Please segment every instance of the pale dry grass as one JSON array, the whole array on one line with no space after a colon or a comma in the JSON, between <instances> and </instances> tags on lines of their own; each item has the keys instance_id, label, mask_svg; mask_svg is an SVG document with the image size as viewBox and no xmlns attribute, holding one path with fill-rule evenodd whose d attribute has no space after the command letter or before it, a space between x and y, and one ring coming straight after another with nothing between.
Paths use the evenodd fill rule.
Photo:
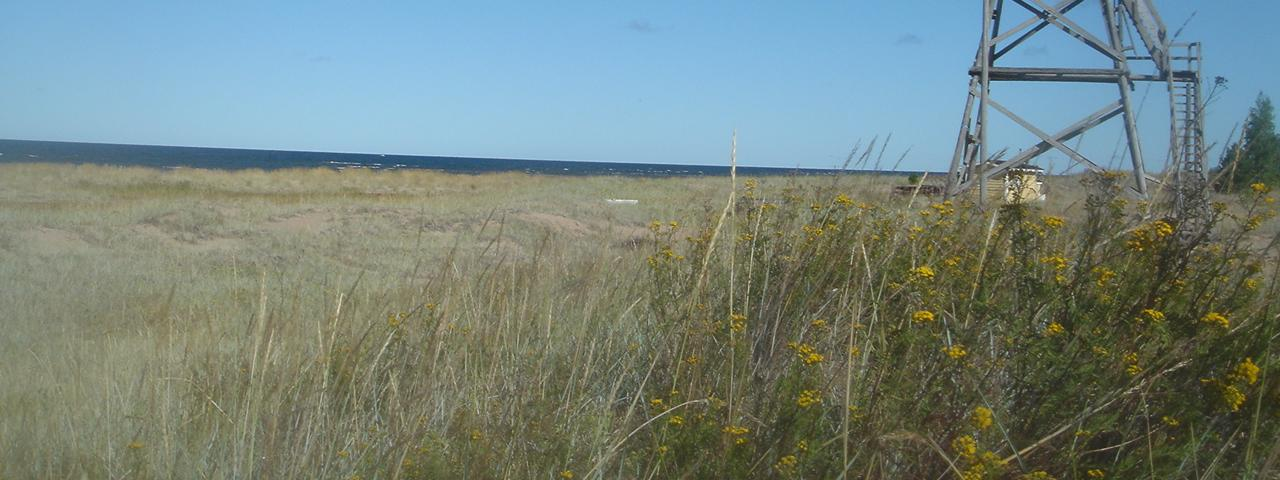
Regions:
<instances>
[{"instance_id":1,"label":"pale dry grass","mask_svg":"<svg viewBox=\"0 0 1280 480\"><path fill-rule=\"evenodd\" d=\"M0 477L181 478L439 478L447 473L473 477L546 478L566 470L614 479L659 475L644 458L651 419L647 403L668 371L675 329L651 299L665 295L683 299L688 292L658 292L645 260L669 237L682 252L722 215L729 178L548 177L519 174L457 175L417 171L386 172L313 170L220 172L32 164L0 166L0 300L5 332L0 343ZM931 199L890 196L888 186L898 177L761 178L757 198L810 198L814 188L890 208L884 219L903 218L908 204L924 210ZM1080 219L1072 182L1055 188L1044 212ZM766 308L787 309L787 289L767 283L746 289ZM723 245L742 239L731 211ZM733 291L722 265L713 262L714 282ZM608 206L604 198L638 198L637 206ZM839 265L811 264L817 280ZM663 237L649 230L651 220L663 221ZM821 296L809 291L795 301L818 302ZM754 267L730 263L728 276ZM738 209L761 207L741 197ZM799 216L780 220L787 225L805 223ZM876 278L889 279L894 272L876 270ZM788 276L798 293L806 283Z\"/></svg>"},{"instance_id":2,"label":"pale dry grass","mask_svg":"<svg viewBox=\"0 0 1280 480\"><path fill-rule=\"evenodd\" d=\"M435 350L441 370L422 379L412 407L395 412L404 419L431 418L432 427L445 427L452 416L494 416L508 423L523 415L521 405L531 388L540 402L577 406L572 397L595 394L580 369L618 368L618 359L637 330L614 327L635 300L623 293L635 282L651 220L687 222L701 219L727 187L723 178L548 177L519 174L456 175L419 171L390 172L307 170L233 172L30 164L0 166L0 302L6 326L0 345L0 442L9 446L0 458L0 476L193 476L192 469L219 478L283 472L255 454L314 455L321 466L367 425L328 423L375 421L362 415L321 417L285 441L276 437L278 426L260 424L289 418L290 404L300 400L288 380L314 372L336 346L324 340L377 331L385 316L447 299L448 318L428 333L461 332L448 351ZM570 390L547 392L548 378L525 378L530 367L512 356L531 354L546 375L571 375ZM638 206L607 206L604 198L635 198ZM242 364L243 379L225 378L228 364ZM504 399L499 406L482 402L496 395Z\"/></svg>"}]
</instances>

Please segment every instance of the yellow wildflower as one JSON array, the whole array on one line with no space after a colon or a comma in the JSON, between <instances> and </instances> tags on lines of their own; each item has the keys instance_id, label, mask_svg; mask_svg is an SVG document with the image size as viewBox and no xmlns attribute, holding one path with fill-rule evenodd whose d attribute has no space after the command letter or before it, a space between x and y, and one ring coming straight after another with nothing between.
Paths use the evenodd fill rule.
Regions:
<instances>
[{"instance_id":1,"label":"yellow wildflower","mask_svg":"<svg viewBox=\"0 0 1280 480\"><path fill-rule=\"evenodd\" d=\"M935 273L933 269L927 266L921 266L913 269L908 272L915 278L921 280L930 280L935 277Z\"/></svg>"},{"instance_id":2,"label":"yellow wildflower","mask_svg":"<svg viewBox=\"0 0 1280 480\"><path fill-rule=\"evenodd\" d=\"M921 310L916 312L912 315L912 319L917 323L922 323L931 322L936 318L932 312L925 310Z\"/></svg>"},{"instance_id":3,"label":"yellow wildflower","mask_svg":"<svg viewBox=\"0 0 1280 480\"><path fill-rule=\"evenodd\" d=\"M143 449L144 445L141 441L135 440L134 440L127 445L128 448L134 450Z\"/></svg>"},{"instance_id":4,"label":"yellow wildflower","mask_svg":"<svg viewBox=\"0 0 1280 480\"><path fill-rule=\"evenodd\" d=\"M1251 190L1256 193L1261 194L1266 194L1269 190L1268 186L1265 183L1259 182L1250 185Z\"/></svg>"},{"instance_id":5,"label":"yellow wildflower","mask_svg":"<svg viewBox=\"0 0 1280 480\"><path fill-rule=\"evenodd\" d=\"M1162 416L1161 421L1167 425L1171 427L1176 427L1180 425L1180 421L1174 417L1166 416Z\"/></svg>"},{"instance_id":6,"label":"yellow wildflower","mask_svg":"<svg viewBox=\"0 0 1280 480\"><path fill-rule=\"evenodd\" d=\"M1065 221L1062 217L1052 216L1043 216L1042 221L1046 227L1053 229L1057 229L1062 227L1065 225Z\"/></svg>"},{"instance_id":7,"label":"yellow wildflower","mask_svg":"<svg viewBox=\"0 0 1280 480\"><path fill-rule=\"evenodd\" d=\"M814 352L810 352L802 357L802 361L807 365L814 365L820 363L824 360L824 356L818 353Z\"/></svg>"},{"instance_id":8,"label":"yellow wildflower","mask_svg":"<svg viewBox=\"0 0 1280 480\"><path fill-rule=\"evenodd\" d=\"M844 194L840 194L835 198L834 202L839 205L847 207L852 206L854 202L851 199L851 198Z\"/></svg>"},{"instance_id":9,"label":"yellow wildflower","mask_svg":"<svg viewBox=\"0 0 1280 480\"><path fill-rule=\"evenodd\" d=\"M1031 473L1019 477L1020 480L1057 480L1053 476L1042 470L1038 470Z\"/></svg>"},{"instance_id":10,"label":"yellow wildflower","mask_svg":"<svg viewBox=\"0 0 1280 480\"><path fill-rule=\"evenodd\" d=\"M749 429L745 427L731 425L727 425L721 430L725 433L735 437L734 444L741 445L746 444L748 440L745 436L749 433Z\"/></svg>"},{"instance_id":11,"label":"yellow wildflower","mask_svg":"<svg viewBox=\"0 0 1280 480\"><path fill-rule=\"evenodd\" d=\"M1055 336L1064 332L1065 328L1059 323L1055 321L1048 324L1045 328L1043 332L1043 336L1050 337Z\"/></svg>"},{"instance_id":12,"label":"yellow wildflower","mask_svg":"<svg viewBox=\"0 0 1280 480\"><path fill-rule=\"evenodd\" d=\"M1051 265L1054 269L1059 271L1064 270L1068 267L1068 260L1060 255L1056 255L1052 256L1041 257L1041 262L1045 264Z\"/></svg>"},{"instance_id":13,"label":"yellow wildflower","mask_svg":"<svg viewBox=\"0 0 1280 480\"><path fill-rule=\"evenodd\" d=\"M684 361L688 364L692 366L692 365L696 365L700 362L700 358L696 355L689 355Z\"/></svg>"},{"instance_id":14,"label":"yellow wildflower","mask_svg":"<svg viewBox=\"0 0 1280 480\"><path fill-rule=\"evenodd\" d=\"M971 423L980 431L989 428L993 422L993 411L987 407L979 406L973 410L970 416Z\"/></svg>"},{"instance_id":15,"label":"yellow wildflower","mask_svg":"<svg viewBox=\"0 0 1280 480\"><path fill-rule=\"evenodd\" d=\"M787 346L795 350L798 356L803 363L810 366L823 362L825 358L822 354L818 353L811 345L803 343L789 342Z\"/></svg>"},{"instance_id":16,"label":"yellow wildflower","mask_svg":"<svg viewBox=\"0 0 1280 480\"><path fill-rule=\"evenodd\" d=\"M1091 469L1087 471L1088 477L1093 478L1105 478L1106 475L1104 470L1098 469Z\"/></svg>"},{"instance_id":17,"label":"yellow wildflower","mask_svg":"<svg viewBox=\"0 0 1280 480\"><path fill-rule=\"evenodd\" d=\"M664 400L661 398L654 398L649 402L652 408L661 410L664 409Z\"/></svg>"},{"instance_id":18,"label":"yellow wildflower","mask_svg":"<svg viewBox=\"0 0 1280 480\"><path fill-rule=\"evenodd\" d=\"M1239 411L1240 408L1246 400L1246 397L1240 389L1233 385L1226 385L1222 387L1221 395L1223 403L1233 412Z\"/></svg>"},{"instance_id":19,"label":"yellow wildflower","mask_svg":"<svg viewBox=\"0 0 1280 480\"><path fill-rule=\"evenodd\" d=\"M1093 270L1098 276L1096 283L1098 287L1102 288L1106 287L1109 281L1116 276L1117 273L1105 267L1098 267Z\"/></svg>"},{"instance_id":20,"label":"yellow wildflower","mask_svg":"<svg viewBox=\"0 0 1280 480\"><path fill-rule=\"evenodd\" d=\"M1140 320L1145 319L1157 323L1163 321L1165 317L1164 313L1158 310L1149 308L1142 310Z\"/></svg>"},{"instance_id":21,"label":"yellow wildflower","mask_svg":"<svg viewBox=\"0 0 1280 480\"><path fill-rule=\"evenodd\" d=\"M958 360L966 356L967 352L964 346L957 344L950 347L945 347L941 350L952 359Z\"/></svg>"},{"instance_id":22,"label":"yellow wildflower","mask_svg":"<svg viewBox=\"0 0 1280 480\"><path fill-rule=\"evenodd\" d=\"M568 480L572 480L575 476L572 470L567 469L560 472L559 476L563 479Z\"/></svg>"},{"instance_id":23,"label":"yellow wildflower","mask_svg":"<svg viewBox=\"0 0 1280 480\"><path fill-rule=\"evenodd\" d=\"M821 393L817 390L803 390L797 400L797 405L802 408L806 408L813 405L822 403Z\"/></svg>"},{"instance_id":24,"label":"yellow wildflower","mask_svg":"<svg viewBox=\"0 0 1280 480\"><path fill-rule=\"evenodd\" d=\"M1224 329L1229 328L1229 319L1224 315L1217 312L1210 312L1201 318L1201 322L1207 324L1216 325Z\"/></svg>"},{"instance_id":25,"label":"yellow wildflower","mask_svg":"<svg viewBox=\"0 0 1280 480\"><path fill-rule=\"evenodd\" d=\"M972 436L966 435L955 438L951 443L951 446L954 452L963 457L970 458L974 457L977 453L977 443Z\"/></svg>"},{"instance_id":26,"label":"yellow wildflower","mask_svg":"<svg viewBox=\"0 0 1280 480\"><path fill-rule=\"evenodd\" d=\"M388 326L394 328L399 327L407 316L407 314L403 313L392 313L388 315L387 320Z\"/></svg>"},{"instance_id":27,"label":"yellow wildflower","mask_svg":"<svg viewBox=\"0 0 1280 480\"><path fill-rule=\"evenodd\" d=\"M679 415L674 415L668 420L668 424L672 426L678 427L684 425L684 418Z\"/></svg>"},{"instance_id":28,"label":"yellow wildflower","mask_svg":"<svg viewBox=\"0 0 1280 480\"><path fill-rule=\"evenodd\" d=\"M1230 375L1231 380L1242 381L1250 385L1257 383L1260 368L1249 358L1247 358L1237 366Z\"/></svg>"},{"instance_id":29,"label":"yellow wildflower","mask_svg":"<svg viewBox=\"0 0 1280 480\"><path fill-rule=\"evenodd\" d=\"M797 456L793 455L787 455L780 458L775 467L780 470L789 470L795 467L798 462Z\"/></svg>"},{"instance_id":30,"label":"yellow wildflower","mask_svg":"<svg viewBox=\"0 0 1280 480\"><path fill-rule=\"evenodd\" d=\"M1237 386L1223 382L1214 378L1202 378L1201 383L1205 385L1218 390L1220 400L1227 409L1232 412L1238 411L1247 398L1241 390ZM1232 376L1229 373L1228 377Z\"/></svg>"}]
</instances>

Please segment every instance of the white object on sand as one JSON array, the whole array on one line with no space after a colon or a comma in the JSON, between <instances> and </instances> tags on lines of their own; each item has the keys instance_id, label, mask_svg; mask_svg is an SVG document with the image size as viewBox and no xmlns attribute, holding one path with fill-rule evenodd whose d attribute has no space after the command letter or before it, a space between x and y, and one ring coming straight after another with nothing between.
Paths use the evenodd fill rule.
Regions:
<instances>
[{"instance_id":1,"label":"white object on sand","mask_svg":"<svg viewBox=\"0 0 1280 480\"><path fill-rule=\"evenodd\" d=\"M636 205L640 202L635 199L617 199L609 198L611 199L606 199L606 203L610 205Z\"/></svg>"}]
</instances>

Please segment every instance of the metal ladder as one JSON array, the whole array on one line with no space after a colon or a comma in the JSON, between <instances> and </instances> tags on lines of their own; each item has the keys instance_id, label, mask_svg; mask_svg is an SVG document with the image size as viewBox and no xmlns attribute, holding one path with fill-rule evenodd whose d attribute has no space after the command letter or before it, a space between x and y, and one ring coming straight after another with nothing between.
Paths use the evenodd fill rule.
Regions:
<instances>
[{"instance_id":1,"label":"metal ladder","mask_svg":"<svg viewBox=\"0 0 1280 480\"><path fill-rule=\"evenodd\" d=\"M1180 168L1185 180L1193 181L1197 178L1202 181L1206 180L1204 166L1203 125L1201 95L1201 48L1199 42L1176 45L1184 50L1183 55L1173 56L1172 60L1184 62L1185 68L1177 71L1172 81L1172 93L1175 111L1175 134L1178 143L1176 154Z\"/></svg>"},{"instance_id":2,"label":"metal ladder","mask_svg":"<svg viewBox=\"0 0 1280 480\"><path fill-rule=\"evenodd\" d=\"M1179 66L1169 73L1170 106L1173 117L1171 128L1171 165L1175 170L1175 210L1180 222L1184 223L1183 235L1198 235L1202 232L1208 212L1207 192L1208 182L1205 165L1205 155L1201 72L1202 64L1201 43L1172 44L1171 63Z\"/></svg>"}]
</instances>

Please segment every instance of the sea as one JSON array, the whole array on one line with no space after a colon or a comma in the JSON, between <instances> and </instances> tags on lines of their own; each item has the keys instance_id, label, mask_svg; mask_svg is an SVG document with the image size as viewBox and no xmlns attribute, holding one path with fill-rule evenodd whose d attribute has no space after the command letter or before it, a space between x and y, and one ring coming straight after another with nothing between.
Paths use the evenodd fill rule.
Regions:
<instances>
[{"instance_id":1,"label":"sea","mask_svg":"<svg viewBox=\"0 0 1280 480\"><path fill-rule=\"evenodd\" d=\"M605 175L657 177L672 176L721 176L729 174L729 165L687 165L652 163L628 163L459 157L439 156L270 150L93 143L62 142L0 139L0 163L33 163L90 164L149 167L163 169L192 168L229 170L256 169L314 168L387 170L420 169L458 173L523 172L532 174L580 176ZM739 166L736 173L747 176L800 175L833 175L841 173L890 173L901 175L917 172L893 172L831 169Z\"/></svg>"}]
</instances>

